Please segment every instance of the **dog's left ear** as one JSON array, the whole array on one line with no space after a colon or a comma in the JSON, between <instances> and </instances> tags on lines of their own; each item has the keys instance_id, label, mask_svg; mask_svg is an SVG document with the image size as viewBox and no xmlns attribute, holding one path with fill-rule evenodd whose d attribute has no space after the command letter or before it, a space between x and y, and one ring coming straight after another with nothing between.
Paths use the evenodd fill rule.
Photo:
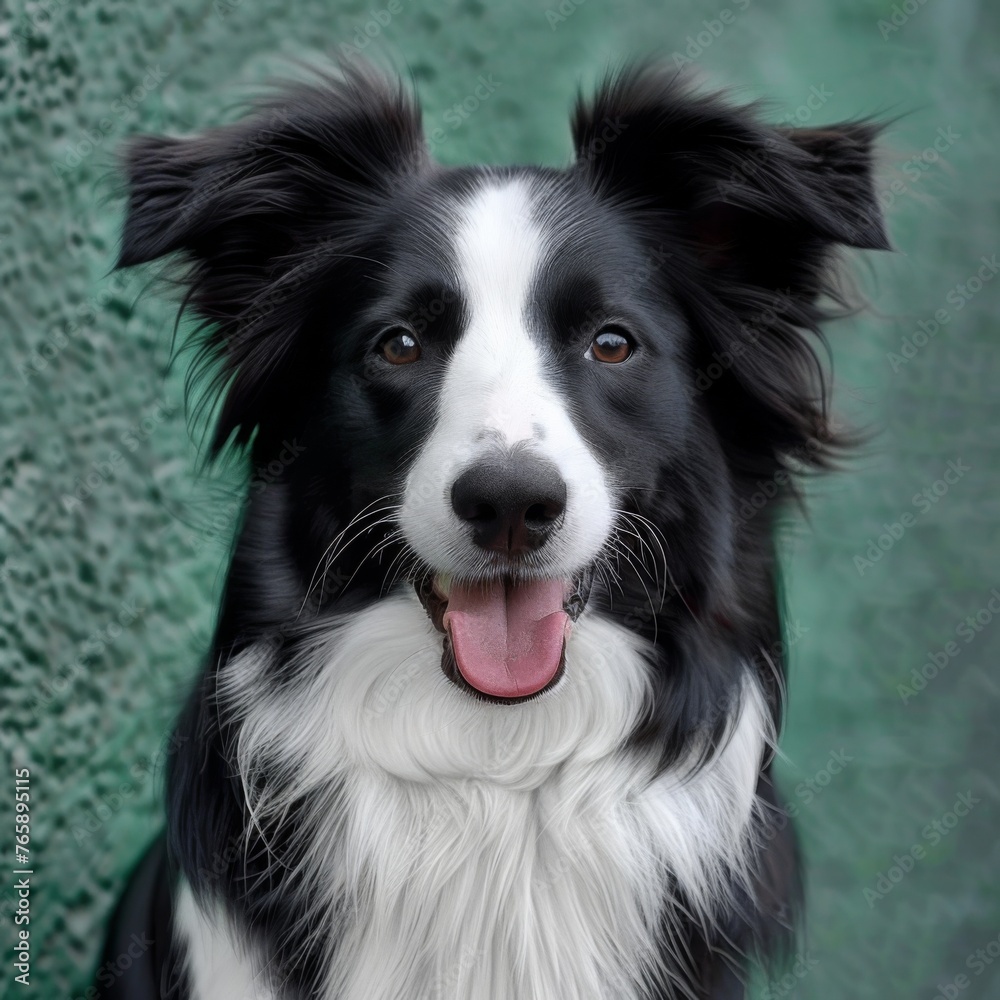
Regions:
<instances>
[{"instance_id":1,"label":"dog's left ear","mask_svg":"<svg viewBox=\"0 0 1000 1000\"><path fill-rule=\"evenodd\" d=\"M183 267L180 282L187 290L185 301L203 320L204 357L215 364L213 384L223 399L212 450L216 452L234 435L238 444L248 441L256 428L269 426L304 397L303 381L315 376L316 367L302 347L306 296L322 292L329 296L357 281L350 268L379 264L357 258L359 233L389 200L393 188L423 167L427 159L418 104L404 89L365 65L355 63L336 74L319 74L316 83L291 85L271 101L259 104L253 117L188 138L138 136L126 146L123 162L128 198L118 266L124 268L176 253Z\"/></svg>"},{"instance_id":2,"label":"dog's left ear","mask_svg":"<svg viewBox=\"0 0 1000 1000\"><path fill-rule=\"evenodd\" d=\"M592 102L578 101L572 124L579 169L586 171L598 189L641 213L645 220L660 212L665 223L689 240L695 255L706 267L736 281L807 298L817 295L830 251L837 244L866 249L890 249L873 182L873 145L880 128L868 122L854 122L820 128L783 128L763 124L755 107L736 107L717 95L697 95L679 74L654 65L640 65L607 79Z\"/></svg>"}]
</instances>

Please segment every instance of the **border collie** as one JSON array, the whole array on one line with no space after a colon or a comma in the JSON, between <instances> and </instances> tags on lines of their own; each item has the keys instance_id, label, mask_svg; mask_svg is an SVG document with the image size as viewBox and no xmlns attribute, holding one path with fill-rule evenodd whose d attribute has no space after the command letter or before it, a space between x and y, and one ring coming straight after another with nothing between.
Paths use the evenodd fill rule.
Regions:
<instances>
[{"instance_id":1,"label":"border collie","mask_svg":"<svg viewBox=\"0 0 1000 1000\"><path fill-rule=\"evenodd\" d=\"M406 88L368 67L337 69L282 89L245 120L189 138L137 137L125 153L128 201L119 267L171 256L200 325L197 337L218 410L211 453L235 450L270 474L249 484L210 657L178 724L167 774L168 832L132 878L107 947L112 958L140 928L158 945L114 985L115 995L213 1000L636 1000L741 997L750 964L786 950L797 920L797 854L768 775L782 710L783 662L774 532L801 473L828 466L845 440L829 414L819 326L839 305L833 267L839 248L888 249L871 173L878 126L863 120L814 129L768 126L757 108L700 92L668 69L648 62L612 74L571 117L576 159L569 167L439 165L428 156L419 107Z\"/></svg>"}]
</instances>

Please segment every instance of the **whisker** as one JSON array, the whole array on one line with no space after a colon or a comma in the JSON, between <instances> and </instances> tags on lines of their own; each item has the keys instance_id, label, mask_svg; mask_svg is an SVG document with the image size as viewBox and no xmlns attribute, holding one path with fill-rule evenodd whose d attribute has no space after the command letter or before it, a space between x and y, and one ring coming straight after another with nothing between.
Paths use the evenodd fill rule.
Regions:
<instances>
[{"instance_id":1,"label":"whisker","mask_svg":"<svg viewBox=\"0 0 1000 1000\"><path fill-rule=\"evenodd\" d=\"M402 537L402 528L397 528L386 537L382 539L373 546L363 558L359 560L356 568L350 577L344 585L342 590L347 590L363 566L368 562L369 558L373 558L376 552L380 552L388 544L395 542L398 538Z\"/></svg>"},{"instance_id":2,"label":"whisker","mask_svg":"<svg viewBox=\"0 0 1000 1000\"><path fill-rule=\"evenodd\" d=\"M658 624L657 609L653 606L653 601L645 582L642 577L643 575L638 567L625 547L616 543L616 548L620 555L624 556L626 562L636 570L636 576L645 594L653 620L654 631L653 642L656 643L658 636ZM616 529L616 542L618 542Z\"/></svg>"},{"instance_id":3,"label":"whisker","mask_svg":"<svg viewBox=\"0 0 1000 1000\"><path fill-rule=\"evenodd\" d=\"M678 596L686 609L694 620L698 617L688 603L671 570L668 557L670 547L664 534L652 521L642 515L635 512L623 512L630 518L637 519L639 523L645 525L660 549L663 556L663 567L671 586Z\"/></svg>"},{"instance_id":4,"label":"whisker","mask_svg":"<svg viewBox=\"0 0 1000 1000\"><path fill-rule=\"evenodd\" d=\"M401 504L389 504L379 507L375 506L400 495L398 492L381 496L372 501L359 511L335 536L318 559L297 616L301 614L317 583L325 584L325 578L337 556L364 532L372 530L380 524L392 519L392 513L401 509ZM381 514L387 515L367 526L361 524L366 520ZM354 527L359 528L354 536L345 540L347 533ZM320 602L325 594L325 588L321 587Z\"/></svg>"}]
</instances>

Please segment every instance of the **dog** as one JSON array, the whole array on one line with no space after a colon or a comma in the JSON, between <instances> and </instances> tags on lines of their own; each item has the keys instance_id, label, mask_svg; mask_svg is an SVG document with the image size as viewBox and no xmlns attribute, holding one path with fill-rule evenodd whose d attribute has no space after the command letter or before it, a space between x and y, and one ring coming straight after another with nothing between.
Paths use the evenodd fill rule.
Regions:
<instances>
[{"instance_id":1,"label":"dog","mask_svg":"<svg viewBox=\"0 0 1000 1000\"><path fill-rule=\"evenodd\" d=\"M156 945L102 996L282 1000L636 1000L743 997L749 968L788 955L801 910L797 848L770 777L785 687L775 534L783 511L800 496L800 474L831 467L851 436L831 418L820 327L843 303L836 278L841 248L890 249L872 178L880 125L867 119L817 128L769 126L757 105L739 105L650 60L611 72L571 116L576 159L568 166L440 166L429 157L417 102L404 85L357 63L282 87L242 120L190 138L135 137L124 154L127 200L119 267L170 257L199 325L197 363L217 412L210 454L240 453L259 474L249 480L210 656L175 730L167 772L167 831L141 864L123 898L106 948L113 957L140 927Z\"/></svg>"}]
</instances>

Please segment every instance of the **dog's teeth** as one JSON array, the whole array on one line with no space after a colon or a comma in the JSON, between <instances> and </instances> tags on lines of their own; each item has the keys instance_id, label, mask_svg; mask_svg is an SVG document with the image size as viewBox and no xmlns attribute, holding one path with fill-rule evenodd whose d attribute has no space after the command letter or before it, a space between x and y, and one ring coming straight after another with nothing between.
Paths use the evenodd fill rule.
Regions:
<instances>
[{"instance_id":1,"label":"dog's teeth","mask_svg":"<svg viewBox=\"0 0 1000 1000\"><path fill-rule=\"evenodd\" d=\"M452 574L438 574L435 581L436 588L446 600L450 595L452 579Z\"/></svg>"}]
</instances>

